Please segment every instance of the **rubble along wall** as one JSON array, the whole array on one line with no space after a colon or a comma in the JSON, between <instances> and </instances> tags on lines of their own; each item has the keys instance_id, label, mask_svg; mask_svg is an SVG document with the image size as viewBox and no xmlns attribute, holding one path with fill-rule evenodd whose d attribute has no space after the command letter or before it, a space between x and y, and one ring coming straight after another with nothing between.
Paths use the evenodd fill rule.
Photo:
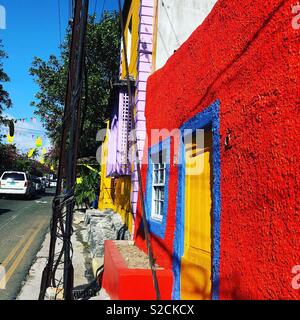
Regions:
<instances>
[{"instance_id":1,"label":"rubble along wall","mask_svg":"<svg viewBox=\"0 0 300 320\"><path fill-rule=\"evenodd\" d=\"M86 213L85 224L88 226L87 231L87 241L90 247L90 251L93 258L100 258L104 257L104 244L105 240L117 240L118 235L119 231L124 225L124 223L121 216L112 210L106 209L108 210L87 210ZM126 231L124 240L128 240L131 238L130 233Z\"/></svg>"}]
</instances>

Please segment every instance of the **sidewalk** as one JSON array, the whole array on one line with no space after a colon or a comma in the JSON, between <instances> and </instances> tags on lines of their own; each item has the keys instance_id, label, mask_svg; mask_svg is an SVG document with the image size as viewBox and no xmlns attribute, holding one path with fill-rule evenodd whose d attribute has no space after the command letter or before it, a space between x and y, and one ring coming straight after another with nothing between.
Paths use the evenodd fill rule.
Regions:
<instances>
[{"instance_id":1,"label":"sidewalk","mask_svg":"<svg viewBox=\"0 0 300 320\"><path fill-rule=\"evenodd\" d=\"M84 223L85 218L85 214L79 211L75 211L73 227L74 229L74 233L72 237L73 251L74 282L74 287L87 284L93 280L92 259L87 243L87 228ZM49 251L50 239L50 233L48 233L39 252L38 253L35 261L31 267L30 271L16 300L38 300L41 280L43 270L46 264ZM109 298L105 292L101 291L100 295L92 299L94 300L108 300ZM57 278L62 277L62 270L57 270ZM62 240L57 240L57 246L62 247Z\"/></svg>"}]
</instances>

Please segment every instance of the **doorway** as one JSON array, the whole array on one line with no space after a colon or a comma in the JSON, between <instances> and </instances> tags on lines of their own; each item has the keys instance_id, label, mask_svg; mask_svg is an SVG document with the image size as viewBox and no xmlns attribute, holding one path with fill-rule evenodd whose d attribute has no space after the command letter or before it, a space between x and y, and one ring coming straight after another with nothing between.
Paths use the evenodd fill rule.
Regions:
<instances>
[{"instance_id":1,"label":"doorway","mask_svg":"<svg viewBox=\"0 0 300 320\"><path fill-rule=\"evenodd\" d=\"M184 123L180 128L182 137L178 156L179 161L178 168L178 185L174 243L173 270L174 274L173 299L177 300L184 299L208 299L219 300L220 248L221 206L221 194L220 181L221 177L220 142L220 101L218 100ZM200 145L195 144L195 141L186 141L185 136L200 129L205 131L204 142ZM188 171L196 165L188 159L203 162L203 170L193 175Z\"/></svg>"},{"instance_id":2,"label":"doorway","mask_svg":"<svg viewBox=\"0 0 300 320\"><path fill-rule=\"evenodd\" d=\"M211 212L212 204L211 191L212 181L211 176L212 172L211 168L212 164L211 160L212 144L212 134L211 129L204 130L204 142L200 143L193 137L189 138L190 142L185 143L185 193L184 242L184 251L181 260L181 298L184 300L204 300L211 299L211 258L212 254L211 245L211 223L212 225Z\"/></svg>"}]
</instances>

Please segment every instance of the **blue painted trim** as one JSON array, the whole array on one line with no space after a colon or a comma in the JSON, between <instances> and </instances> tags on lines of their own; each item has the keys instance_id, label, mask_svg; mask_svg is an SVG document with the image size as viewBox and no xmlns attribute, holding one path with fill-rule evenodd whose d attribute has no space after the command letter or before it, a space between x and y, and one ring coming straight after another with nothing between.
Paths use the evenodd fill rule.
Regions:
<instances>
[{"instance_id":1,"label":"blue painted trim","mask_svg":"<svg viewBox=\"0 0 300 320\"><path fill-rule=\"evenodd\" d=\"M180 278L181 258L184 252L184 230L185 200L185 150L183 140L184 134L184 130L190 129L194 130L212 127L212 146L213 176L212 197L213 205L212 209L213 225L213 236L212 275L212 300L219 300L220 257L220 222L221 203L220 180L221 173L220 150L220 101L218 100L203 111L184 123L180 129L181 133L181 145L179 151L180 166L178 164L178 186L176 223L174 241L174 249L173 270L174 276L173 299L176 300L180 300Z\"/></svg>"},{"instance_id":2,"label":"blue painted trim","mask_svg":"<svg viewBox=\"0 0 300 320\"><path fill-rule=\"evenodd\" d=\"M149 226L149 231L164 240L165 235L167 219L168 208L169 190L170 163L170 156L171 140L172 139L168 138L162 142L149 148L148 157L147 184L146 182L146 203L147 219ZM161 223L151 218L152 195L153 169L154 164L152 160L152 155L159 153L159 152L166 149L166 160L167 164L166 166L165 189L165 195L164 193L165 198L163 210L163 219Z\"/></svg>"}]
</instances>

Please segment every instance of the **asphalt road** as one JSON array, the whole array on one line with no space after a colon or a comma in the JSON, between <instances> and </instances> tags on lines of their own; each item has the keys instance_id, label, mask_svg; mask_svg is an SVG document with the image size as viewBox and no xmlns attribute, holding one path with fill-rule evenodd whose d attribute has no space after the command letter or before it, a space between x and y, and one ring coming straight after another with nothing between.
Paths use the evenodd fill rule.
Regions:
<instances>
[{"instance_id":1,"label":"asphalt road","mask_svg":"<svg viewBox=\"0 0 300 320\"><path fill-rule=\"evenodd\" d=\"M0 198L0 272L5 269L6 279L6 289L1 289L5 282L0 280L0 300L15 300L18 294L29 270L35 259L35 257L42 244L49 226L51 217L51 210L53 191L48 189L45 195L37 197L32 200Z\"/></svg>"}]
</instances>

